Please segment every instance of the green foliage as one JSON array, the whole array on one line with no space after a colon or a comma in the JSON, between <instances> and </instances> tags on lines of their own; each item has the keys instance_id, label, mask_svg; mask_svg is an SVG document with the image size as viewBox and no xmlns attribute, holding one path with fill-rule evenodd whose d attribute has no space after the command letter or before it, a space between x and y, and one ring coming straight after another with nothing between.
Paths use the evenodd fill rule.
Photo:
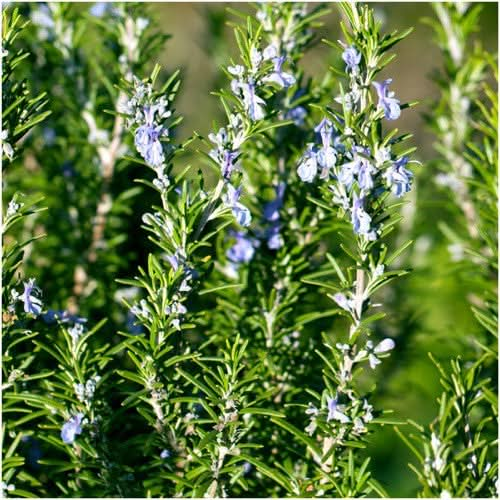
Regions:
<instances>
[{"instance_id":1,"label":"green foliage","mask_svg":"<svg viewBox=\"0 0 500 500\"><path fill-rule=\"evenodd\" d=\"M437 19L429 21L446 63L436 79L441 95L427 119L436 142L436 157L421 176L413 158L421 148L418 136L393 128L393 120L416 102L401 103L390 90L380 91L381 72L392 71L397 86L396 50L413 29L388 31L372 6L345 2L335 6L282 3L255 4L250 13L227 9L235 43L231 52L223 27L224 14L210 16L208 46L221 68L215 80L222 124L214 122L212 133L183 132L182 98L190 72L156 63L168 35L150 18L153 8L145 3L60 3L12 5L3 10L3 144L4 178L2 281L3 496L23 497L385 497L398 490L397 481L384 475L377 446L394 428L416 458L410 466L420 483L419 496L496 496L498 479L497 316L498 177L497 98L489 80L496 71L496 58L469 43L480 22L478 6L435 5ZM415 290L414 281L455 272L475 326L464 340L442 326L428 329L417 308L420 300L432 300L446 288ZM413 370L419 369L432 336L465 346L463 356L431 356L442 380L438 408L419 413L408 423L399 401ZM424 176L433 169L458 190L445 190L442 217L425 221ZM310 64L308 51L318 45L323 24L332 10L341 16L340 28L322 46L331 48L326 75ZM436 249L418 256L422 236L439 233L444 245L460 245L460 261ZM304 163L313 157L315 171L308 179ZM361 168L372 167L363 187ZM352 181L344 175L352 167Z\"/></svg>"}]
</instances>

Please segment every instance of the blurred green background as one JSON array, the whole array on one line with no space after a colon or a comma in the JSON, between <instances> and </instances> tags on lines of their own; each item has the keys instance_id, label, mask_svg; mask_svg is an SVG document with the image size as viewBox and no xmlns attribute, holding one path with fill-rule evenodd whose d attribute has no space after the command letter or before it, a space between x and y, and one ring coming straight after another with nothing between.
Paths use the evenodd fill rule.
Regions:
<instances>
[{"instance_id":1,"label":"blurred green background","mask_svg":"<svg viewBox=\"0 0 500 500\"><path fill-rule=\"evenodd\" d=\"M418 100L420 104L404 112L397 125L400 130L412 132L418 150L414 157L423 163L417 170L416 188L411 203L417 209L406 208L406 222L402 228L416 242L399 264L413 269L413 273L404 278L383 297L384 303L393 307L381 328L380 335L391 335L398 339L398 351L378 374L379 384L378 408L393 408L395 418L402 420L410 418L422 424L430 422L437 412L436 398L440 392L438 372L426 354L431 352L446 365L451 357L474 350L472 339L481 334L471 314L467 296L468 284L458 272L459 264L450 266L448 243L437 226L441 219L453 224L452 216L444 208L445 194L436 188L432 180L436 168L427 163L437 157L433 149L434 138L426 126L423 115L432 111L433 102L439 98L438 89L430 77L443 63L441 53L435 43L432 30L421 19L434 16L429 3L371 3L386 32L414 27L414 32L395 48L397 57L382 76L394 78L392 87L402 102ZM170 71L182 68L183 91L177 103L179 112L185 117L179 133L185 138L195 130L205 135L211 128L214 119L220 123L223 119L218 99L209 93L227 84L220 68L236 53L234 39L228 21L236 20L228 9L234 8L249 13L254 10L248 3L154 3L150 8L157 16L161 28L172 36L158 62ZM407 464L414 459L390 426L377 435L369 449L374 474L391 496L414 497L418 488L416 477ZM320 39L338 40L341 36L339 7L331 2L331 13L323 19L324 25L318 32L318 42L301 62L306 74L321 78L336 56ZM496 53L498 36L498 12L496 3L484 3L477 38L488 51Z\"/></svg>"}]
</instances>

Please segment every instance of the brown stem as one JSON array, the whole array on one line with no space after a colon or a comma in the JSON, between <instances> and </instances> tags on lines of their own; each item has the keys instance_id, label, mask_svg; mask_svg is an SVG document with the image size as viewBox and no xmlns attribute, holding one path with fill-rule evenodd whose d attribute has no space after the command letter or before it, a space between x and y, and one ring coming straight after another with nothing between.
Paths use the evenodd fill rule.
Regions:
<instances>
[{"instance_id":1,"label":"brown stem","mask_svg":"<svg viewBox=\"0 0 500 500\"><path fill-rule=\"evenodd\" d=\"M109 191L119 150L122 144L121 140L124 128L124 120L121 115L117 115L114 123L111 142L107 147L102 146L98 147L97 151L102 167L102 181L100 193L93 225L91 242L87 256L87 262L90 264L96 262L98 249L103 247L104 233L108 214L112 206L112 199ZM68 299L68 310L74 314L78 312L78 303L79 299L83 294L88 284L88 275L83 265L76 265L74 273L74 279L73 296ZM122 91L117 98L117 109L119 109L122 102L127 97Z\"/></svg>"}]
</instances>

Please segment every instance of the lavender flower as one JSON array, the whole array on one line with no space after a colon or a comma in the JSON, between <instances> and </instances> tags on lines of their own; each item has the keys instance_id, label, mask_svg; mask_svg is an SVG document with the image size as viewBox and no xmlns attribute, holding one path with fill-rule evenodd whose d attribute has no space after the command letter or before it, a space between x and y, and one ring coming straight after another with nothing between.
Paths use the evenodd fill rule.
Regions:
<instances>
[{"instance_id":1,"label":"lavender flower","mask_svg":"<svg viewBox=\"0 0 500 500\"><path fill-rule=\"evenodd\" d=\"M320 176L321 180L327 178L329 170L335 165L337 154L335 150L331 145L331 142L333 134L333 125L331 121L327 119L323 119L320 123L314 130L321 135L322 146L319 150L316 157L319 165L323 170Z\"/></svg>"},{"instance_id":2,"label":"lavender flower","mask_svg":"<svg viewBox=\"0 0 500 500\"><path fill-rule=\"evenodd\" d=\"M119 13L118 8L117 10L112 2L97 2L92 5L89 12L92 16L100 18L107 14L114 15L118 15Z\"/></svg>"},{"instance_id":3,"label":"lavender flower","mask_svg":"<svg viewBox=\"0 0 500 500\"><path fill-rule=\"evenodd\" d=\"M149 165L153 167L159 167L164 163L165 159L162 146L159 140L162 130L162 126L154 126L150 124L145 124L136 129L134 142L137 150Z\"/></svg>"},{"instance_id":4,"label":"lavender flower","mask_svg":"<svg viewBox=\"0 0 500 500\"><path fill-rule=\"evenodd\" d=\"M280 228L281 228L279 224L274 223L268 230L266 235L267 239L267 245L270 250L277 250L282 247L284 243L282 235L280 233Z\"/></svg>"},{"instance_id":5,"label":"lavender flower","mask_svg":"<svg viewBox=\"0 0 500 500\"><path fill-rule=\"evenodd\" d=\"M342 55L342 58L346 64L346 70L356 71L361 60L361 55L354 46L350 46L345 49Z\"/></svg>"},{"instance_id":6,"label":"lavender flower","mask_svg":"<svg viewBox=\"0 0 500 500\"><path fill-rule=\"evenodd\" d=\"M317 174L318 166L317 157L317 153L314 144L309 144L307 150L304 154L301 160L297 169L297 173L301 180L309 183L313 181Z\"/></svg>"},{"instance_id":7,"label":"lavender flower","mask_svg":"<svg viewBox=\"0 0 500 500\"><path fill-rule=\"evenodd\" d=\"M253 240L247 237L246 237L245 233L240 232L236 232L232 234L236 237L236 243L232 247L227 250L226 255L233 263L246 263L250 262L254 255L255 251Z\"/></svg>"},{"instance_id":8,"label":"lavender flower","mask_svg":"<svg viewBox=\"0 0 500 500\"><path fill-rule=\"evenodd\" d=\"M349 312L353 312L353 301L348 299L347 298L344 293L337 293L332 297L339 307Z\"/></svg>"},{"instance_id":9,"label":"lavender flower","mask_svg":"<svg viewBox=\"0 0 500 500\"><path fill-rule=\"evenodd\" d=\"M243 102L247 113L249 117L252 121L255 121L263 119L265 115L265 109L264 111L265 101L255 94L255 84L252 82L241 84L243 95Z\"/></svg>"},{"instance_id":10,"label":"lavender flower","mask_svg":"<svg viewBox=\"0 0 500 500\"><path fill-rule=\"evenodd\" d=\"M307 116L307 112L305 108L301 106L297 106L287 111L285 115L285 119L292 120L296 126L301 126L303 125L305 121L305 117Z\"/></svg>"},{"instance_id":11,"label":"lavender flower","mask_svg":"<svg viewBox=\"0 0 500 500\"><path fill-rule=\"evenodd\" d=\"M222 174L225 179L230 179L230 178L235 166L234 162L238 158L239 154L238 152L230 151L224 151L223 156Z\"/></svg>"},{"instance_id":12,"label":"lavender flower","mask_svg":"<svg viewBox=\"0 0 500 500\"><path fill-rule=\"evenodd\" d=\"M275 188L276 197L271 201L267 203L264 207L263 214L264 219L268 221L275 221L279 220L279 211L283 205L284 194L286 186L285 182L280 182Z\"/></svg>"},{"instance_id":13,"label":"lavender flower","mask_svg":"<svg viewBox=\"0 0 500 500\"><path fill-rule=\"evenodd\" d=\"M265 78L265 82L272 82L276 83L282 87L287 88L291 86L296 82L295 78L292 74L284 72L282 69L282 66L286 58L285 56L281 56L273 58L274 67L274 71L272 74Z\"/></svg>"},{"instance_id":14,"label":"lavender flower","mask_svg":"<svg viewBox=\"0 0 500 500\"><path fill-rule=\"evenodd\" d=\"M36 296L35 294L40 292L39 288L35 284L35 279L33 278L24 283L24 290L21 301L22 300L24 304L24 310L26 313L30 313L36 316L40 314L42 309L42 304L41 299Z\"/></svg>"},{"instance_id":15,"label":"lavender flower","mask_svg":"<svg viewBox=\"0 0 500 500\"><path fill-rule=\"evenodd\" d=\"M341 422L342 423L346 423L350 421L349 417L340 411L340 407L339 406L337 397L333 398L334 397L327 397L327 410L328 408L327 422L333 419Z\"/></svg>"},{"instance_id":16,"label":"lavender flower","mask_svg":"<svg viewBox=\"0 0 500 500\"><path fill-rule=\"evenodd\" d=\"M78 413L73 416L62 426L61 433L61 437L62 441L66 444L70 444L74 443L76 436L82 434L82 429L81 425L84 414L82 413Z\"/></svg>"},{"instance_id":17,"label":"lavender flower","mask_svg":"<svg viewBox=\"0 0 500 500\"><path fill-rule=\"evenodd\" d=\"M389 186L398 198L411 190L411 184L413 176L412 172L405 168L405 166L408 162L408 157L403 157L394 162L392 166L384 172L384 178L386 179Z\"/></svg>"},{"instance_id":18,"label":"lavender flower","mask_svg":"<svg viewBox=\"0 0 500 500\"><path fill-rule=\"evenodd\" d=\"M367 235L370 231L371 218L368 214L364 209L364 198L355 195L351 212L351 221L353 225L354 232L358 234Z\"/></svg>"},{"instance_id":19,"label":"lavender flower","mask_svg":"<svg viewBox=\"0 0 500 500\"><path fill-rule=\"evenodd\" d=\"M351 188L356 176L359 172L359 161L355 160L350 162L346 163L341 166L340 171L338 175L338 180L349 189Z\"/></svg>"},{"instance_id":20,"label":"lavender flower","mask_svg":"<svg viewBox=\"0 0 500 500\"><path fill-rule=\"evenodd\" d=\"M401 112L400 107L400 101L394 97L394 92L388 90L388 86L392 83L392 79L386 79L383 83L373 82L377 92L379 101L379 106L383 109L384 113L386 119L391 120L395 120L399 117Z\"/></svg>"},{"instance_id":21,"label":"lavender flower","mask_svg":"<svg viewBox=\"0 0 500 500\"><path fill-rule=\"evenodd\" d=\"M231 184L227 184L227 193L223 196L223 201L232 211L236 219L239 224L245 227L249 225L251 221L251 214L249 210L243 205L239 201L240 196L242 188L235 189Z\"/></svg>"},{"instance_id":22,"label":"lavender flower","mask_svg":"<svg viewBox=\"0 0 500 500\"><path fill-rule=\"evenodd\" d=\"M358 174L358 185L362 190L367 191L374 187L374 181L372 175L378 171L367 159L361 159Z\"/></svg>"}]
</instances>

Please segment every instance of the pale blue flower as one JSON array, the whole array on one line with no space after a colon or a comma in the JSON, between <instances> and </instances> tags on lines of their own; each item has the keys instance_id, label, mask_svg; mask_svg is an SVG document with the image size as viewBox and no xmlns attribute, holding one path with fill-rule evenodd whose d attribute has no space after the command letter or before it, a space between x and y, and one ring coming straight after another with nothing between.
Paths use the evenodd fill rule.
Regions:
<instances>
[{"instance_id":1,"label":"pale blue flower","mask_svg":"<svg viewBox=\"0 0 500 500\"><path fill-rule=\"evenodd\" d=\"M263 214L264 219L268 221L275 221L279 220L279 212L283 205L283 201L286 185L284 182L280 182L275 188L276 197L271 201L267 203L264 207Z\"/></svg>"},{"instance_id":2,"label":"pale blue flower","mask_svg":"<svg viewBox=\"0 0 500 500\"><path fill-rule=\"evenodd\" d=\"M61 323L77 323L82 324L87 322L87 319L85 318L70 314L67 310L56 310L50 309L42 315L42 319L48 324L55 323L57 320Z\"/></svg>"},{"instance_id":3,"label":"pale blue flower","mask_svg":"<svg viewBox=\"0 0 500 500\"><path fill-rule=\"evenodd\" d=\"M352 313L354 305L353 300L347 299L346 295L342 293L336 293L333 297L333 299L337 304L340 307L345 310Z\"/></svg>"},{"instance_id":4,"label":"pale blue flower","mask_svg":"<svg viewBox=\"0 0 500 500\"><path fill-rule=\"evenodd\" d=\"M374 187L374 181L372 175L376 173L377 169L366 159L361 159L358 174L358 184L362 190L367 191Z\"/></svg>"},{"instance_id":5,"label":"pale blue flower","mask_svg":"<svg viewBox=\"0 0 500 500\"><path fill-rule=\"evenodd\" d=\"M358 160L355 160L350 162L346 163L341 166L340 171L338 175L338 180L345 186L350 189L355 179L355 175L359 173L360 164Z\"/></svg>"},{"instance_id":6,"label":"pale blue flower","mask_svg":"<svg viewBox=\"0 0 500 500\"><path fill-rule=\"evenodd\" d=\"M246 263L250 262L253 257L255 252L254 243L252 239L247 237L245 233L241 232L234 232L233 235L236 240L235 244L227 250L226 255L233 263Z\"/></svg>"},{"instance_id":7,"label":"pale blue flower","mask_svg":"<svg viewBox=\"0 0 500 500\"><path fill-rule=\"evenodd\" d=\"M82 433L82 429L81 425L84 414L82 413L78 413L73 416L62 426L61 433L61 437L62 441L66 444L71 444L75 441L76 435L80 435Z\"/></svg>"},{"instance_id":8,"label":"pale blue flower","mask_svg":"<svg viewBox=\"0 0 500 500\"><path fill-rule=\"evenodd\" d=\"M353 225L354 232L358 234L366 235L370 232L371 218L364 210L364 198L355 195L351 212L351 221Z\"/></svg>"},{"instance_id":9,"label":"pale blue flower","mask_svg":"<svg viewBox=\"0 0 500 500\"><path fill-rule=\"evenodd\" d=\"M297 126L301 126L303 125L305 121L305 117L307 116L307 112L305 108L301 106L296 106L288 111L285 115L285 118L289 120L293 120L294 124Z\"/></svg>"},{"instance_id":10,"label":"pale blue flower","mask_svg":"<svg viewBox=\"0 0 500 500\"><path fill-rule=\"evenodd\" d=\"M240 197L242 188L235 189L229 182L226 186L227 188L227 193L224 195L223 200L226 206L230 207L234 216L239 224L243 226L248 226L251 222L251 214L248 208L239 202Z\"/></svg>"},{"instance_id":11,"label":"pale blue flower","mask_svg":"<svg viewBox=\"0 0 500 500\"><path fill-rule=\"evenodd\" d=\"M297 169L297 173L301 180L309 183L313 181L317 174L318 168L317 157L317 153L313 144L309 144L307 150L304 154L301 160Z\"/></svg>"},{"instance_id":12,"label":"pale blue flower","mask_svg":"<svg viewBox=\"0 0 500 500\"><path fill-rule=\"evenodd\" d=\"M383 83L373 82L377 92L379 101L379 106L383 109L384 113L386 119L391 120L398 119L401 113L400 106L400 101L394 97L394 92L388 90L388 86L392 83L392 79L386 79Z\"/></svg>"},{"instance_id":13,"label":"pale blue flower","mask_svg":"<svg viewBox=\"0 0 500 500\"><path fill-rule=\"evenodd\" d=\"M342 423L347 423L351 420L348 416L341 412L338 403L338 399L336 396L335 398L331 397L327 397L327 410L328 408L327 422L333 419L341 422Z\"/></svg>"},{"instance_id":14,"label":"pale blue flower","mask_svg":"<svg viewBox=\"0 0 500 500\"><path fill-rule=\"evenodd\" d=\"M359 64L361 60L361 55L354 46L350 46L345 49L342 55L342 58L346 64L348 70L353 70L357 69Z\"/></svg>"},{"instance_id":15,"label":"pale blue flower","mask_svg":"<svg viewBox=\"0 0 500 500\"><path fill-rule=\"evenodd\" d=\"M274 67L274 71L272 74L265 78L265 81L277 83L279 85L284 88L287 88L291 86L296 82L295 78L292 74L284 72L282 69L282 66L285 60L285 56L281 56L273 58Z\"/></svg>"},{"instance_id":16,"label":"pale blue flower","mask_svg":"<svg viewBox=\"0 0 500 500\"><path fill-rule=\"evenodd\" d=\"M238 159L239 154L238 152L230 151L224 151L223 155L222 174L225 179L230 179L232 173L235 166L234 162Z\"/></svg>"},{"instance_id":17,"label":"pale blue flower","mask_svg":"<svg viewBox=\"0 0 500 500\"><path fill-rule=\"evenodd\" d=\"M280 224L275 223L267 230L267 245L269 249L273 250L277 250L282 247L284 243L282 235L280 233Z\"/></svg>"},{"instance_id":18,"label":"pale blue flower","mask_svg":"<svg viewBox=\"0 0 500 500\"><path fill-rule=\"evenodd\" d=\"M97 2L92 5L92 6L89 11L89 12L92 16L100 18L104 16L107 12L112 12L113 3L111 2Z\"/></svg>"},{"instance_id":19,"label":"pale blue flower","mask_svg":"<svg viewBox=\"0 0 500 500\"><path fill-rule=\"evenodd\" d=\"M403 157L394 162L392 166L385 171L384 176L389 186L398 198L411 190L411 188L413 173L407 169L405 167L408 162L408 157Z\"/></svg>"},{"instance_id":20,"label":"pale blue flower","mask_svg":"<svg viewBox=\"0 0 500 500\"><path fill-rule=\"evenodd\" d=\"M38 287L35 284L35 279L33 278L24 283L24 291L21 299L24 305L24 312L32 314L36 316L40 314L42 309L42 304L41 299L36 296L40 291Z\"/></svg>"},{"instance_id":21,"label":"pale blue flower","mask_svg":"<svg viewBox=\"0 0 500 500\"><path fill-rule=\"evenodd\" d=\"M377 356L377 354L383 354L392 350L395 346L395 342L390 338L386 338L379 343L373 348L373 342L369 340L366 344L366 351L364 350L359 353L360 356L368 354L368 359L371 369L375 369L375 367L381 363L381 362Z\"/></svg>"},{"instance_id":22,"label":"pale blue flower","mask_svg":"<svg viewBox=\"0 0 500 500\"><path fill-rule=\"evenodd\" d=\"M154 126L147 123L140 126L136 131L134 141L137 150L149 165L153 167L159 167L164 163L165 159L162 146L159 138L161 134L162 128L161 126Z\"/></svg>"},{"instance_id":23,"label":"pale blue flower","mask_svg":"<svg viewBox=\"0 0 500 500\"><path fill-rule=\"evenodd\" d=\"M170 255L166 255L165 258L169 263L174 271L175 273L178 269L180 264L179 261L178 257L177 252L174 254Z\"/></svg>"},{"instance_id":24,"label":"pale blue flower","mask_svg":"<svg viewBox=\"0 0 500 500\"><path fill-rule=\"evenodd\" d=\"M332 122L328 119L325 118L315 127L314 131L320 134L323 148L327 149L326 148L330 147L333 134L333 126Z\"/></svg>"},{"instance_id":25,"label":"pale blue flower","mask_svg":"<svg viewBox=\"0 0 500 500\"><path fill-rule=\"evenodd\" d=\"M251 83L240 83L239 86L242 90L243 96L243 103L246 111L249 117L253 121L255 121L263 119L265 115L265 109L264 111L265 101L255 94L255 87L254 83L250 82Z\"/></svg>"},{"instance_id":26,"label":"pale blue flower","mask_svg":"<svg viewBox=\"0 0 500 500\"><path fill-rule=\"evenodd\" d=\"M160 458L165 460L166 459L170 457L171 455L170 451L166 449L163 449L160 454Z\"/></svg>"}]
</instances>

